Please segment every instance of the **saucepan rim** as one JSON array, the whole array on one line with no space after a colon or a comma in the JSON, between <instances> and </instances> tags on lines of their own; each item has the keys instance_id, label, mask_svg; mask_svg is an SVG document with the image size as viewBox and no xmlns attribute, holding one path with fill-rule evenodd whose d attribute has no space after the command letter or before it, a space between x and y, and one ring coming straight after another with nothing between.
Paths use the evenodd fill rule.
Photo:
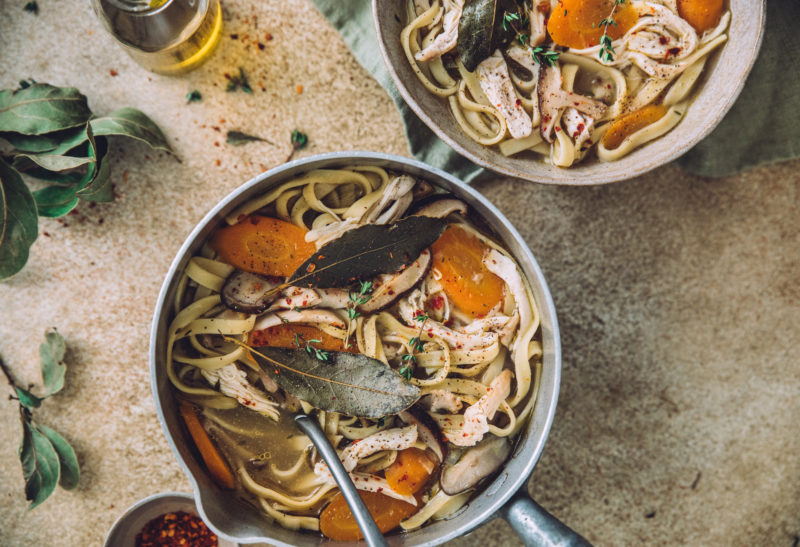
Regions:
<instances>
[{"instance_id":1,"label":"saucepan rim","mask_svg":"<svg viewBox=\"0 0 800 547\"><path fill-rule=\"evenodd\" d=\"M524 488L528 478L540 456L554 418L560 381L561 361L560 337L554 304L543 274L524 239L509 221L485 196L446 172L421 162L401 156L377 152L349 151L317 155L280 165L251 179L219 201L197 224L182 244L170 266L159 294L151 327L150 346L151 387L158 417L170 447L192 486L200 515L219 537L242 543L266 541L279 545L315 544L346 545L302 532L292 532L264 519L265 523L275 527L275 536L254 531L252 523L246 532L231 533L231 526L248 515L239 511L230 520L230 510L221 513L219 506L222 499L229 508L236 502L230 499L212 483L187 447L176 418L175 408L167 406L169 389L163 365L166 330L172 314L170 295L189 259L213 228L220 224L224 215L243 202L292 176L317 168L359 164L378 165L419 176L461 198L477 212L502 239L521 267L532 289L540 312L544 354L542 379L534 408L526 430L522 432L512 456L497 477L463 509L457 515L405 534L390 537L391 544L416 545L435 545L465 534L494 517L497 512L520 487Z\"/></svg>"}]
</instances>

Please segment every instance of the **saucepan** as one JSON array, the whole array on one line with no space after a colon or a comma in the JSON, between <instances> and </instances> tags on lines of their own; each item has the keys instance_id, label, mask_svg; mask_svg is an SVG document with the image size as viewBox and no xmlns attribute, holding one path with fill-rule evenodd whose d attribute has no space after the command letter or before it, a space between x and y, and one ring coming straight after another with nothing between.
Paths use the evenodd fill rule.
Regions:
<instances>
[{"instance_id":1,"label":"saucepan","mask_svg":"<svg viewBox=\"0 0 800 547\"><path fill-rule=\"evenodd\" d=\"M399 156L369 152L336 152L287 163L259 175L239 187L211 209L190 234L178 252L168 271L158 299L152 326L150 351L151 381L157 412L169 444L192 485L200 515L220 537L241 543L267 542L282 546L343 545L317 535L285 529L231 492L220 489L213 481L194 452L193 444L183 431L165 365L168 326L172 318L173 303L181 276L189 260L213 231L224 222L223 218L241 204L293 177L310 170L358 165L379 166L426 180L463 200L485 221L513 254L528 280L540 310L543 350L543 371L535 405L527 429L520 437L511 458L492 481L458 513L448 519L434 522L412 532L393 535L387 539L393 545L436 545L463 535L497 516L505 518L528 545L583 545L586 541L549 514L528 496L526 483L541 454L554 417L559 389L561 365L560 341L555 309L543 273L522 237L500 211L478 192L447 173L420 162Z\"/></svg>"}]
</instances>

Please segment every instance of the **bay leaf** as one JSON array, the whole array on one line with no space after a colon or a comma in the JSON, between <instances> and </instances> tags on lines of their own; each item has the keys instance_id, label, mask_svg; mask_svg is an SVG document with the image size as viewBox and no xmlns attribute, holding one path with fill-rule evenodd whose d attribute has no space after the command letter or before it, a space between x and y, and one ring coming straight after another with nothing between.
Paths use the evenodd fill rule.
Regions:
<instances>
[{"instance_id":1,"label":"bay leaf","mask_svg":"<svg viewBox=\"0 0 800 547\"><path fill-rule=\"evenodd\" d=\"M91 116L86 97L74 88L61 88L45 84L34 84L24 89L12 90L0 90L0 126L4 131L20 133L26 135L38 135L79 126L87 122Z\"/></svg>"},{"instance_id":2,"label":"bay leaf","mask_svg":"<svg viewBox=\"0 0 800 547\"><path fill-rule=\"evenodd\" d=\"M25 389L18 386L14 386L15 391L19 400L19 403L26 408L31 409L39 407L44 399L37 396Z\"/></svg>"},{"instance_id":3,"label":"bay leaf","mask_svg":"<svg viewBox=\"0 0 800 547\"><path fill-rule=\"evenodd\" d=\"M66 369L64 358L66 350L64 339L56 329L50 329L45 334L45 341L40 346L40 351L41 371L47 396L53 395L63 388Z\"/></svg>"},{"instance_id":4,"label":"bay leaf","mask_svg":"<svg viewBox=\"0 0 800 547\"><path fill-rule=\"evenodd\" d=\"M30 501L29 509L33 509L47 499L55 489L60 477L60 468L58 455L50 441L44 434L40 432L27 416L23 413L22 420L24 432L19 452L25 483L25 489L26 499Z\"/></svg>"},{"instance_id":5,"label":"bay leaf","mask_svg":"<svg viewBox=\"0 0 800 547\"><path fill-rule=\"evenodd\" d=\"M514 0L466 0L459 23L457 45L460 61L469 72L473 72L479 63L489 57L497 48L501 48L508 44L514 37L513 29L503 27L503 18L506 11L514 14L517 10Z\"/></svg>"},{"instance_id":6,"label":"bay leaf","mask_svg":"<svg viewBox=\"0 0 800 547\"><path fill-rule=\"evenodd\" d=\"M73 186L51 185L33 192L38 214L43 217L54 218L64 216L77 206L79 199L76 195L77 189Z\"/></svg>"},{"instance_id":7,"label":"bay leaf","mask_svg":"<svg viewBox=\"0 0 800 547\"><path fill-rule=\"evenodd\" d=\"M22 179L21 175L4 161L0 160L0 279L5 279L20 271L27 261L29 254L29 249L38 236L38 222L37 209L33 196Z\"/></svg>"},{"instance_id":8,"label":"bay leaf","mask_svg":"<svg viewBox=\"0 0 800 547\"><path fill-rule=\"evenodd\" d=\"M67 490L73 490L77 485L80 478L80 470L76 455L71 445L58 433L52 429L43 425L37 424L37 428L47 437L57 454L60 471L58 484L63 488Z\"/></svg>"},{"instance_id":9,"label":"bay leaf","mask_svg":"<svg viewBox=\"0 0 800 547\"><path fill-rule=\"evenodd\" d=\"M96 142L96 149L97 157L96 170L88 183L80 188L76 195L82 199L95 202L110 202L114 200L112 184L112 180L110 176L110 165L106 158L108 151L108 144L105 138L99 137Z\"/></svg>"},{"instance_id":10,"label":"bay leaf","mask_svg":"<svg viewBox=\"0 0 800 547\"><path fill-rule=\"evenodd\" d=\"M430 246L441 235L447 224L444 219L420 216L411 216L389 225L369 224L350 230L323 246L295 270L287 282L294 285L323 288L339 288L351 286L355 281L368 279L379 274L395 272L417 259L422 251Z\"/></svg>"},{"instance_id":11,"label":"bay leaf","mask_svg":"<svg viewBox=\"0 0 800 547\"><path fill-rule=\"evenodd\" d=\"M144 113L134 108L126 107L117 110L106 116L92 119L90 125L95 136L106 136L115 135L128 137L143 141L155 149L159 149L171 153L172 150L160 128Z\"/></svg>"},{"instance_id":12,"label":"bay leaf","mask_svg":"<svg viewBox=\"0 0 800 547\"><path fill-rule=\"evenodd\" d=\"M47 170L52 171L61 171L78 168L94 161L94 159L89 157L58 155L44 153L40 154L19 154L15 156L14 165L19 168L18 162L22 159L26 159Z\"/></svg>"},{"instance_id":13,"label":"bay leaf","mask_svg":"<svg viewBox=\"0 0 800 547\"><path fill-rule=\"evenodd\" d=\"M263 346L251 349L251 354L262 369L285 391L319 409L361 417L377 418L402 411L414 404L421 397L419 388L409 383L387 365L380 361L361 354L353 354L346 352L328 352L329 358L326 362L316 358L302 349L289 349Z\"/></svg>"},{"instance_id":14,"label":"bay leaf","mask_svg":"<svg viewBox=\"0 0 800 547\"><path fill-rule=\"evenodd\" d=\"M78 139L81 133L85 133L85 129L79 127L69 129L40 135L24 135L19 133L9 132L0 132L0 138L5 139L17 152L32 153L42 153L53 151L63 143ZM86 139L84 137L75 146Z\"/></svg>"}]
</instances>

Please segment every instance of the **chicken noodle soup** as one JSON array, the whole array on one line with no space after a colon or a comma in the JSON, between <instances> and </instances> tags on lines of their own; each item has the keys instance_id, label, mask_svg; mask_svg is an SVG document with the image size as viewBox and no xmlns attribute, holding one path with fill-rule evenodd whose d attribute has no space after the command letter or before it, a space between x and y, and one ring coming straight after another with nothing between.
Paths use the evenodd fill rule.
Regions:
<instances>
[{"instance_id":1,"label":"chicken noodle soup","mask_svg":"<svg viewBox=\"0 0 800 547\"><path fill-rule=\"evenodd\" d=\"M400 37L407 58L418 78L429 91L447 100L458 125L471 139L486 146L495 146L506 156L529 153L559 167L568 167L593 154L602 161L615 161L638 147L669 132L685 115L695 86L711 53L726 41L730 14L718 0L407 0L407 23Z\"/></svg>"},{"instance_id":2,"label":"chicken noodle soup","mask_svg":"<svg viewBox=\"0 0 800 547\"><path fill-rule=\"evenodd\" d=\"M330 539L351 540L361 536L330 472L308 437L295 427L292 416L301 411L317 418L382 531L411 530L456 513L506 461L536 402L542 354L539 314L530 288L516 262L465 203L419 179L368 165L312 171L286 182L241 206L214 232L183 273L175 300L166 363L186 426L210 475L224 488L233 488L286 528L319 531Z\"/></svg>"}]
</instances>

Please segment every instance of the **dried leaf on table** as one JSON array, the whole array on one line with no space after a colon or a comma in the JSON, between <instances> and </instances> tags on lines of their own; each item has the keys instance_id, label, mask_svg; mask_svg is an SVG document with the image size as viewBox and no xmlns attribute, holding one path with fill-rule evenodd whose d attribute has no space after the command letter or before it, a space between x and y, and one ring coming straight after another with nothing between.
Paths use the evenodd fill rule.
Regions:
<instances>
[{"instance_id":1,"label":"dried leaf on table","mask_svg":"<svg viewBox=\"0 0 800 547\"><path fill-rule=\"evenodd\" d=\"M30 247L38 236L38 221L36 205L33 196L28 189L19 173L0 159L0 279L7 278L21 270L28 258Z\"/></svg>"},{"instance_id":2,"label":"dried leaf on table","mask_svg":"<svg viewBox=\"0 0 800 547\"><path fill-rule=\"evenodd\" d=\"M288 349L262 346L251 350L251 354L258 364L285 391L319 409L361 417L377 418L402 411L411 406L420 396L420 389L409 383L384 363L361 354L353 354L345 352L328 352L330 359L323 361L300 349Z\"/></svg>"},{"instance_id":3,"label":"dried leaf on table","mask_svg":"<svg viewBox=\"0 0 800 547\"><path fill-rule=\"evenodd\" d=\"M64 358L66 351L65 341L55 328L45 332L45 342L40 347L41 370L45 388L47 395L52 395L58 392L63 388L66 369Z\"/></svg>"},{"instance_id":4,"label":"dried leaf on table","mask_svg":"<svg viewBox=\"0 0 800 547\"><path fill-rule=\"evenodd\" d=\"M29 509L33 509L44 501L52 494L60 478L60 468L58 455L49 439L27 418L23 414L22 423L24 432L19 451L25 483L25 489L26 499L31 502Z\"/></svg>"},{"instance_id":5,"label":"dried leaf on table","mask_svg":"<svg viewBox=\"0 0 800 547\"><path fill-rule=\"evenodd\" d=\"M301 264L288 280L289 284L306 287L331 288L350 287L355 281L368 279L378 274L395 272L410 264L441 235L446 226L446 221L438 218L418 216L410 216L395 223L385 225L369 224L347 231L342 235L323 246L311 257Z\"/></svg>"},{"instance_id":6,"label":"dried leaf on table","mask_svg":"<svg viewBox=\"0 0 800 547\"><path fill-rule=\"evenodd\" d=\"M37 135L84 125L91 116L86 97L74 88L60 88L45 84L36 84L24 89L12 90L0 90L0 127L5 131L12 131L28 135Z\"/></svg>"}]
</instances>

